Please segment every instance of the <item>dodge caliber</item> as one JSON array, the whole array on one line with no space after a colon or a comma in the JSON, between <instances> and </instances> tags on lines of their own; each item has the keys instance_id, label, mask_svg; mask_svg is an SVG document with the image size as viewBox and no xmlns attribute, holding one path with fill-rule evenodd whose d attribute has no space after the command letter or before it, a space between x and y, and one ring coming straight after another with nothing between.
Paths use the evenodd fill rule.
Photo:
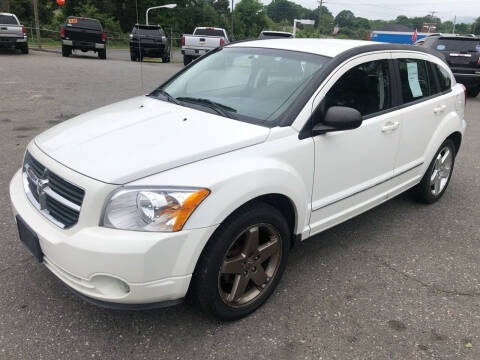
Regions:
<instances>
[{"instance_id":1,"label":"dodge caliber","mask_svg":"<svg viewBox=\"0 0 480 360\"><path fill-rule=\"evenodd\" d=\"M289 250L295 244L374 207L409 189L423 203L431 204L439 200L447 189L464 133L465 88L457 82L441 55L433 50L409 46L343 40L273 39L238 43L219 48L189 65L148 95L136 97L77 116L38 135L26 148L23 164L10 183L10 194L20 239L32 254L79 296L97 305L123 309L145 309L177 304L188 296L206 312L222 319L237 319L250 313L263 304L276 288L286 267Z\"/></svg>"}]
</instances>

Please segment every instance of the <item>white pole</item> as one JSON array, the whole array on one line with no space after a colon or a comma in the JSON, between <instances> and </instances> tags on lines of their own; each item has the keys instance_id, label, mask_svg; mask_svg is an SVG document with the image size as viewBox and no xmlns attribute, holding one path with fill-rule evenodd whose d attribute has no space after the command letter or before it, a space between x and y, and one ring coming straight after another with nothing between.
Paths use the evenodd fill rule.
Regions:
<instances>
[{"instance_id":1,"label":"white pole","mask_svg":"<svg viewBox=\"0 0 480 360\"><path fill-rule=\"evenodd\" d=\"M297 19L294 19L293 30L293 37L295 37L296 33L296 29Z\"/></svg>"}]
</instances>

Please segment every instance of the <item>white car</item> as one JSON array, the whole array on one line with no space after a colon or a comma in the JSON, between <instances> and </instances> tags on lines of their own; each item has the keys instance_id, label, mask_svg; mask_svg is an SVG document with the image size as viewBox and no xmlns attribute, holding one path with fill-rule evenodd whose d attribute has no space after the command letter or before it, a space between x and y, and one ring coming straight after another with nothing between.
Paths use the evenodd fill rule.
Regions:
<instances>
[{"instance_id":1,"label":"white car","mask_svg":"<svg viewBox=\"0 0 480 360\"><path fill-rule=\"evenodd\" d=\"M411 189L425 203L437 202L447 188L466 125L464 118L465 97L464 86L457 84L447 64L431 50L411 46L340 40L282 39L236 43L217 49L177 74L149 95L132 98L79 116L43 132L28 145L23 166L9 184L11 198L21 240L39 260L78 295L103 307L144 309L177 304L189 293L206 311L222 319L235 319L249 314L265 302L280 281L291 246Z\"/></svg>"}]
</instances>

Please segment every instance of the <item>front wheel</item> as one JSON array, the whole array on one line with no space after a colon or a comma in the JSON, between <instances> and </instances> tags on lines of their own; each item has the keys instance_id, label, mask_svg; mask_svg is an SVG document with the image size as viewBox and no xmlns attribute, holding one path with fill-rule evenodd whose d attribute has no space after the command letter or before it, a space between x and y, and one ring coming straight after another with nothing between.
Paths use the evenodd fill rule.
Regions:
<instances>
[{"instance_id":1,"label":"front wheel","mask_svg":"<svg viewBox=\"0 0 480 360\"><path fill-rule=\"evenodd\" d=\"M258 202L244 206L229 217L217 230L205 248L197 266L192 281L192 289L191 294L204 311L222 320L234 320L245 316L254 311L264 303L272 293L278 284L285 268L290 245L290 229L281 213L275 208L265 203Z\"/></svg>"},{"instance_id":2,"label":"front wheel","mask_svg":"<svg viewBox=\"0 0 480 360\"><path fill-rule=\"evenodd\" d=\"M440 146L424 176L421 181L413 190L418 200L424 203L430 204L439 200L443 195L447 188L450 181L454 166L456 153L455 145L452 140L448 139Z\"/></svg>"}]
</instances>

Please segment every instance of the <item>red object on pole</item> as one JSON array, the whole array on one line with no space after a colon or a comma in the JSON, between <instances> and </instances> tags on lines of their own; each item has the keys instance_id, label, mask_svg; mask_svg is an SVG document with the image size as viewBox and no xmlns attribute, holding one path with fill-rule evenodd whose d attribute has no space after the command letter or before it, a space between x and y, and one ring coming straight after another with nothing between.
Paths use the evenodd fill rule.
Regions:
<instances>
[{"instance_id":1,"label":"red object on pole","mask_svg":"<svg viewBox=\"0 0 480 360\"><path fill-rule=\"evenodd\" d=\"M414 35L413 33L411 40L413 44L415 41L416 41L418 33L417 34L417 30L416 28L414 33Z\"/></svg>"},{"instance_id":2,"label":"red object on pole","mask_svg":"<svg viewBox=\"0 0 480 360\"><path fill-rule=\"evenodd\" d=\"M60 6L63 6L65 4L65 0L57 0L57 4Z\"/></svg>"}]
</instances>

